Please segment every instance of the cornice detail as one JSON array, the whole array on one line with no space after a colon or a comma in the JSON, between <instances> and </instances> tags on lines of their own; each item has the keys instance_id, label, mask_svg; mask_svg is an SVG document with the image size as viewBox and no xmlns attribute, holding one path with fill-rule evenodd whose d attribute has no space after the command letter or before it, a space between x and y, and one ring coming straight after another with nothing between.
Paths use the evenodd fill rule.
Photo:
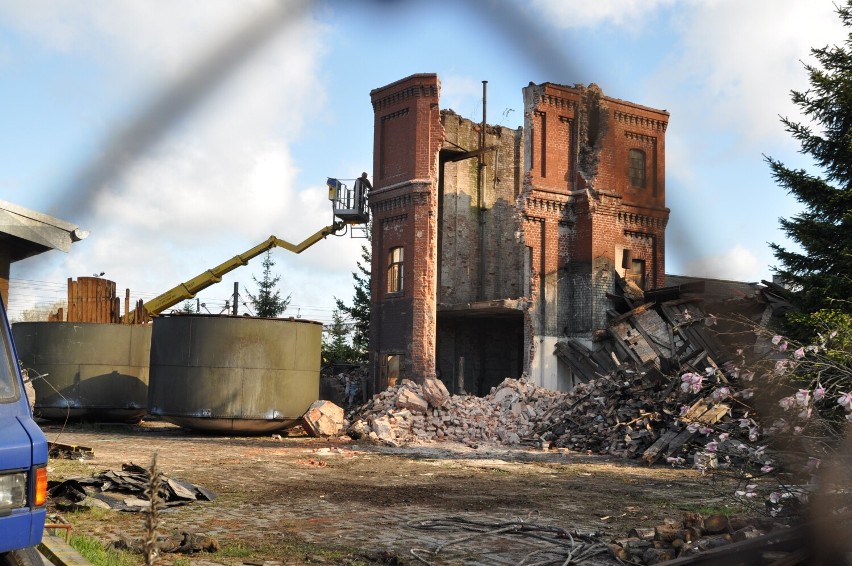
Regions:
<instances>
[{"instance_id":1,"label":"cornice detail","mask_svg":"<svg viewBox=\"0 0 852 566\"><path fill-rule=\"evenodd\" d=\"M661 131L665 131L667 127L667 121L657 120L621 111L615 110L614 112L614 116L617 121L624 124L639 126L648 129L652 129Z\"/></svg>"}]
</instances>

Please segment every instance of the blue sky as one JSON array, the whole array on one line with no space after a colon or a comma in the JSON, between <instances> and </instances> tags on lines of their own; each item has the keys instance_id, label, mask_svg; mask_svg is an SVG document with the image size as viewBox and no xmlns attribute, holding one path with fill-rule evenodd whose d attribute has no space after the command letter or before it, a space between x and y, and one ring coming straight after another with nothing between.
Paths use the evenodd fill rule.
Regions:
<instances>
[{"instance_id":1,"label":"blue sky","mask_svg":"<svg viewBox=\"0 0 852 566\"><path fill-rule=\"evenodd\" d=\"M372 113L369 91L416 72L437 72L442 82L441 106L478 121L481 117L481 80L488 80L488 122L517 128L523 121L521 89L530 82L598 83L607 95L670 111L667 139L667 203L671 210L666 249L667 272L756 281L771 276L772 257L766 242L783 242L777 221L800 208L771 181L763 153L797 166L809 166L779 122L778 115L798 117L788 91L808 88L802 61L810 60L809 48L839 42L846 38L830 0L611 0L325 1L276 3L269 0L156 0L0 0L0 198L75 222L92 233L67 254L52 252L13 264L10 305L13 316L37 302L52 302L65 296L65 279L102 272L138 298L149 298L274 235L297 242L331 221L324 185L325 177L353 178L372 167ZM293 293L290 314L328 322L336 296L348 301L362 241L345 238L325 240L298 256L277 249L273 255L283 291ZM240 31L270 22L274 33L238 58L238 65L214 65L198 90L178 88ZM261 268L259 259L199 295L217 313L237 281L251 292Z\"/></svg>"}]
</instances>

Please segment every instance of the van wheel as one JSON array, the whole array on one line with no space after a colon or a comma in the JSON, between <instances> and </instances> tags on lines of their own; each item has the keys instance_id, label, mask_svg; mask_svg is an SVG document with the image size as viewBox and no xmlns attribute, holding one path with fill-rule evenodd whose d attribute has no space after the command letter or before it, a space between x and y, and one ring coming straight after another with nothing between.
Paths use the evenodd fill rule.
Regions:
<instances>
[{"instance_id":1,"label":"van wheel","mask_svg":"<svg viewBox=\"0 0 852 566\"><path fill-rule=\"evenodd\" d=\"M27 548L21 549L2 554L0 554L0 566L43 566L44 564L40 555L33 546Z\"/></svg>"}]
</instances>

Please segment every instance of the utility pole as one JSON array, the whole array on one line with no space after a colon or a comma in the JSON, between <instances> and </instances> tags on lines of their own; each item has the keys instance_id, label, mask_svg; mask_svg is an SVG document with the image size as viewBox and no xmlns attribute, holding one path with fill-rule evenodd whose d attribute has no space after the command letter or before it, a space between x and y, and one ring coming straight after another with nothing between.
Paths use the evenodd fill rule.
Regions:
<instances>
[{"instance_id":1,"label":"utility pole","mask_svg":"<svg viewBox=\"0 0 852 566\"><path fill-rule=\"evenodd\" d=\"M235 281L234 286L233 298L232 315L237 317L238 311L238 303L239 291L238 293L239 283Z\"/></svg>"}]
</instances>

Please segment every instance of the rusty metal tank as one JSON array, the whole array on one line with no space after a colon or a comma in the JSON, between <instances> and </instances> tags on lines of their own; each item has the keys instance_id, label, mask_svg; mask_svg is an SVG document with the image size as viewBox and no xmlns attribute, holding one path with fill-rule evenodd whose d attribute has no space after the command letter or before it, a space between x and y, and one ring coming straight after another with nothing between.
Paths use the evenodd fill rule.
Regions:
<instances>
[{"instance_id":1,"label":"rusty metal tank","mask_svg":"<svg viewBox=\"0 0 852 566\"><path fill-rule=\"evenodd\" d=\"M148 406L149 413L186 428L222 433L257 434L278 430L293 425L318 398L322 324L318 322L295 319L274 319L231 316L175 314L157 317L153 324L150 384Z\"/></svg>"},{"instance_id":2,"label":"rusty metal tank","mask_svg":"<svg viewBox=\"0 0 852 566\"><path fill-rule=\"evenodd\" d=\"M56 322L20 322L13 324L12 329L19 358L24 368L35 372L30 372L36 394L34 412L36 416L52 420L77 419L112 422L137 422L147 413L151 326L126 325L106 323ZM36 379L35 373L46 377Z\"/></svg>"}]
</instances>

